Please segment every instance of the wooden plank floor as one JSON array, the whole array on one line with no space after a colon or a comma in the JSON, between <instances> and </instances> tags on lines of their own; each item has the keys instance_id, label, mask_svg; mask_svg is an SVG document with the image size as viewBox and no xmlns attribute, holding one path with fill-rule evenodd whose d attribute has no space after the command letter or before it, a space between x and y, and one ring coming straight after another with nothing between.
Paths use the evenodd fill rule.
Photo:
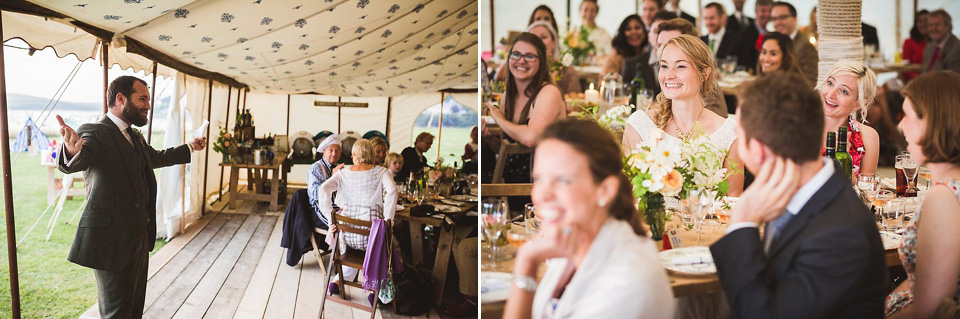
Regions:
<instances>
[{"instance_id":1,"label":"wooden plank floor","mask_svg":"<svg viewBox=\"0 0 960 319\"><path fill-rule=\"evenodd\" d=\"M323 275L312 252L305 254L300 264L293 267L285 265L285 249L280 247L284 207L278 212L268 212L268 203L239 202L236 209L230 209L222 202L214 203L213 210L165 246L150 259L144 317L149 318L318 318L319 304L324 292ZM323 318L369 318L371 314L332 302L326 302ZM389 304L378 309L376 319L441 318L434 309L427 316L413 317L396 315ZM366 303L366 293L349 286L350 297ZM99 318L98 308L95 303L79 318Z\"/></svg>"}]
</instances>

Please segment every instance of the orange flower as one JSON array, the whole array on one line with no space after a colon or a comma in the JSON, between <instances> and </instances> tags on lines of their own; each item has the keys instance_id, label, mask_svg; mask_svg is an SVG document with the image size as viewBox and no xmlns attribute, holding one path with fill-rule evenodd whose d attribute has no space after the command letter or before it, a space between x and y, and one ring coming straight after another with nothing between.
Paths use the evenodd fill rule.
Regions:
<instances>
[{"instance_id":1,"label":"orange flower","mask_svg":"<svg viewBox=\"0 0 960 319\"><path fill-rule=\"evenodd\" d=\"M665 175L662 181L663 187L659 192L665 196L675 196L679 193L682 188L684 179L682 175L675 169L670 171L667 175Z\"/></svg>"},{"instance_id":2,"label":"orange flower","mask_svg":"<svg viewBox=\"0 0 960 319\"><path fill-rule=\"evenodd\" d=\"M230 142L229 141L225 141L224 144L225 147L229 147L230 146Z\"/></svg>"},{"instance_id":3,"label":"orange flower","mask_svg":"<svg viewBox=\"0 0 960 319\"><path fill-rule=\"evenodd\" d=\"M231 138L231 135L228 133L227 132L224 136L224 138L228 138L227 139Z\"/></svg>"}]
</instances>

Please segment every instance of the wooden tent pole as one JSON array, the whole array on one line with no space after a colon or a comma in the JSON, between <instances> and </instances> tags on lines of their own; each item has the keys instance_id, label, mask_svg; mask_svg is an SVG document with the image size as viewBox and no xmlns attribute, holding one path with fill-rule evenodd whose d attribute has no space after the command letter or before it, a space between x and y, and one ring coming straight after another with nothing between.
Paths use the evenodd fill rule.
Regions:
<instances>
[{"instance_id":1,"label":"wooden tent pole","mask_svg":"<svg viewBox=\"0 0 960 319\"><path fill-rule=\"evenodd\" d=\"M218 196L216 201L219 201L221 199L223 191L223 181L224 167L220 165L220 170L219 189ZM226 111L226 116L224 126L229 131L230 108L229 109L230 99L230 95L228 92L228 97ZM239 108L240 96L240 90L238 87L237 107ZM232 93L232 87L230 87L228 91Z\"/></svg>"},{"instance_id":2,"label":"wooden tent pole","mask_svg":"<svg viewBox=\"0 0 960 319\"><path fill-rule=\"evenodd\" d=\"M388 97L387 110L386 124L385 135L389 142L391 124L390 126L392 115L392 97Z\"/></svg>"},{"instance_id":3,"label":"wooden tent pole","mask_svg":"<svg viewBox=\"0 0 960 319\"><path fill-rule=\"evenodd\" d=\"M151 108L150 113L150 117L148 123L148 145L152 144L152 122L154 114L156 98L157 74L157 62L154 61L152 68L152 77L151 98L151 102L150 104Z\"/></svg>"},{"instance_id":4,"label":"wooden tent pole","mask_svg":"<svg viewBox=\"0 0 960 319\"><path fill-rule=\"evenodd\" d=\"M442 138L443 115L443 109L444 93L441 92L440 109L439 121L438 126L438 131L436 153L437 151L437 159L438 161L441 157L440 148L439 144L441 144Z\"/></svg>"},{"instance_id":5,"label":"wooden tent pole","mask_svg":"<svg viewBox=\"0 0 960 319\"><path fill-rule=\"evenodd\" d=\"M287 96L287 109L286 126L286 130L285 132L286 136L289 136L290 120L291 99L291 95L289 93Z\"/></svg>"},{"instance_id":6,"label":"wooden tent pole","mask_svg":"<svg viewBox=\"0 0 960 319\"><path fill-rule=\"evenodd\" d=\"M343 107L339 104L342 103L342 97L338 95L338 104L337 109L338 107L337 127L337 134L341 134L341 122L342 116L341 112Z\"/></svg>"},{"instance_id":7,"label":"wooden tent pole","mask_svg":"<svg viewBox=\"0 0 960 319\"><path fill-rule=\"evenodd\" d=\"M108 57L108 48L109 46L107 42L101 40L101 56L103 72L103 94L104 98L103 109L103 114L106 114L108 108L109 102L109 97L107 96L108 88L108 72L109 68Z\"/></svg>"},{"instance_id":8,"label":"wooden tent pole","mask_svg":"<svg viewBox=\"0 0 960 319\"><path fill-rule=\"evenodd\" d=\"M7 101L4 60L3 50L0 50L0 142L2 149L3 188L4 192L6 225L7 245L11 302L11 317L17 319L21 318L20 309L20 301L18 277L18 271L13 192L12 187L12 182L9 138L9 121L7 112L8 106ZM0 39L3 39L2 19L0 19Z\"/></svg>"},{"instance_id":9,"label":"wooden tent pole","mask_svg":"<svg viewBox=\"0 0 960 319\"><path fill-rule=\"evenodd\" d=\"M491 45L490 49L492 53L496 54L496 39L494 30L495 30L494 0L490 0L490 37Z\"/></svg>"},{"instance_id":10,"label":"wooden tent pole","mask_svg":"<svg viewBox=\"0 0 960 319\"><path fill-rule=\"evenodd\" d=\"M209 168L209 147L204 147L204 174L202 191L201 202L201 216L205 216L207 203L206 204L207 192L207 180ZM212 90L213 80L208 80L208 91L210 91L210 94L208 94L208 99L207 122L211 121L212 105ZM210 126L208 125L206 129L206 136L210 136ZM229 95L230 93L228 89L228 97L227 102L229 105Z\"/></svg>"}]
</instances>

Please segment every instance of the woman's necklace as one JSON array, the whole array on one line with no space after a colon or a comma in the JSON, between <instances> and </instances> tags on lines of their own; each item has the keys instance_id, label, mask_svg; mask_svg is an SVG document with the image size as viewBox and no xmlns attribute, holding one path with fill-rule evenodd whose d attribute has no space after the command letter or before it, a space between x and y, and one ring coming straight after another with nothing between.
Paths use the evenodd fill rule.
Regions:
<instances>
[{"instance_id":1,"label":"woman's necklace","mask_svg":"<svg viewBox=\"0 0 960 319\"><path fill-rule=\"evenodd\" d=\"M697 117L693 122L691 125L690 129L685 133L683 133L676 118L673 119L677 127L676 130L677 135L680 140L686 140L692 135L694 126L696 122L698 122L700 117L701 117L704 108L702 107Z\"/></svg>"}]
</instances>

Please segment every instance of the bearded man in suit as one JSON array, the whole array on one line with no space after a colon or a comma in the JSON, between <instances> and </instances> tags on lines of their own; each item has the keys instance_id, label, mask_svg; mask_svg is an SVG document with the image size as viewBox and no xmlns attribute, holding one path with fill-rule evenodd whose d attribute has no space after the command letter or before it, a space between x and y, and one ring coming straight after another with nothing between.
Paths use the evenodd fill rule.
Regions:
<instances>
[{"instance_id":1,"label":"bearded man in suit","mask_svg":"<svg viewBox=\"0 0 960 319\"><path fill-rule=\"evenodd\" d=\"M73 245L68 255L68 261L93 269L98 289L98 302L101 318L142 318L148 267L148 253L154 249L156 234L156 209L157 187L153 169L178 164L189 163L191 151L203 149L206 145L206 138L196 138L191 143L158 151L148 145L141 134L131 127L147 125L147 115L151 108L149 92L145 81L131 76L121 76L110 84L107 94L110 104L107 114L99 122L83 124L75 131L58 115L62 140L58 168L65 173L84 172L88 200L79 222Z\"/></svg>"}]
</instances>

